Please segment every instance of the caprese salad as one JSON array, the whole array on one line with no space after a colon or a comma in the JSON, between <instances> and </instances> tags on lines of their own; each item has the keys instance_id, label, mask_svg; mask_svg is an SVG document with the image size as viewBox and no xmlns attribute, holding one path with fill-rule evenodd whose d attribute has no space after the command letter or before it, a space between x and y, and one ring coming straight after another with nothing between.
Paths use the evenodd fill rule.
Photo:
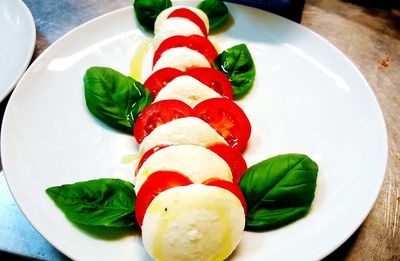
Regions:
<instances>
[{"instance_id":1,"label":"caprese salad","mask_svg":"<svg viewBox=\"0 0 400 261\"><path fill-rule=\"evenodd\" d=\"M155 22L153 72L144 84L151 94L154 101L141 112L134 125L133 132L142 155L136 169L135 188L137 195L135 210L137 223L141 227L144 247L155 260L224 260L230 255L239 243L245 224L246 203L243 195L238 186L238 182L247 166L240 152L245 148L251 133L251 125L242 109L232 101L233 97L232 87L227 76L213 67L214 60L218 56L218 52L207 36L209 25L207 15L199 9L185 6L167 8L159 14Z\"/></svg>"},{"instance_id":2,"label":"caprese salad","mask_svg":"<svg viewBox=\"0 0 400 261\"><path fill-rule=\"evenodd\" d=\"M210 28L214 28L226 19L227 7L220 0L204 0L197 8L185 6L175 6L164 0L136 0L134 5L137 18L142 25L154 31L152 73L142 84L109 68L95 67L88 69L84 77L85 103L92 114L109 125L121 131L132 133L139 146L139 158L134 169L134 184L117 179L100 179L53 187L45 190L71 221L82 224L109 227L129 227L136 226L141 230L144 247L151 257L157 260L223 260L229 257L239 243L244 230L263 230L279 227L302 217L309 211L314 195L318 165L304 154L285 154L268 159L248 168L242 154L251 135L251 125L245 113L233 100L244 96L252 87L256 70L246 45L238 45L219 53L208 37Z\"/></svg>"}]
</instances>

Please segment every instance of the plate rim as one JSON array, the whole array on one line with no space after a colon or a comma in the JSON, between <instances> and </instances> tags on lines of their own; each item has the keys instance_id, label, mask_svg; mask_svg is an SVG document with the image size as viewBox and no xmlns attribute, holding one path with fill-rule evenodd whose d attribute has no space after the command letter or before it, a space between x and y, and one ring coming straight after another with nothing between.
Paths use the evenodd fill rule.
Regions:
<instances>
[{"instance_id":1,"label":"plate rim","mask_svg":"<svg viewBox=\"0 0 400 261\"><path fill-rule=\"evenodd\" d=\"M320 253L320 257L321 259L327 256L336 250L354 234L356 230L358 230L369 214L374 206L379 195L387 172L388 156L388 142L387 127L380 104L374 91L364 76L354 63L338 48L322 36L301 24L296 23L286 18L270 12L269 11L261 10L283 21L295 24L299 28L308 32L335 50L354 70L358 76L362 80L370 95L373 99L376 106L378 115L383 125L384 130L382 139L385 141L382 148L385 152L384 159L384 163L383 174L378 177L380 177L380 181L373 196L368 208L364 209L363 215L360 215L358 225L354 226L352 230L341 236L342 240L337 241L335 245L326 250L324 253ZM4 114L3 123L8 121L10 108L9 104L11 104L15 97L14 93L18 93L20 84L23 80L34 68L52 49L57 47L60 42L62 42L80 29L114 14L121 12L125 12L128 10L133 10L132 4L101 15L94 18L74 28L65 34L53 43L38 56L16 82L15 86L14 91L11 95ZM8 181L6 167L7 163L3 160L3 170L8 186L15 201L22 213L37 232L59 251L70 258L79 258L70 253L62 251L63 247L48 239L47 235L40 233L40 229L35 226L33 221L25 214L24 207L17 201L13 191ZM1 129L1 159L6 158L2 156L5 155L4 143L4 128ZM252 9L262 10L257 8L235 3L226 3L229 7L230 5L237 6L245 6ZM197 2L197 0L175 0L175 2ZM32 55L34 50L34 46L33 44ZM142 28L139 24L137 28ZM20 1L25 5L21 0Z\"/></svg>"},{"instance_id":2,"label":"plate rim","mask_svg":"<svg viewBox=\"0 0 400 261\"><path fill-rule=\"evenodd\" d=\"M19 72L14 75L14 79L9 86L5 86L4 92L0 94L0 102L1 102L14 90L18 83L25 73L32 59L36 44L36 28L34 19L32 14L30 10L25 3L21 0L17 0L12 2L19 6L19 8L23 11L24 15L28 22L30 26L30 28L29 32L31 33L32 39L28 53L25 58L24 65L19 68ZM5 1L8 3L11 1Z\"/></svg>"}]
</instances>

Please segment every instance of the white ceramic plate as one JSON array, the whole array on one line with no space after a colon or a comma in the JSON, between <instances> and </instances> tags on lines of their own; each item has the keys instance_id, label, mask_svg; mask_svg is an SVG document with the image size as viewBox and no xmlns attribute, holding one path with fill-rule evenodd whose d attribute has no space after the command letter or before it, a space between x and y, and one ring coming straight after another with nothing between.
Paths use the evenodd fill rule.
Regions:
<instances>
[{"instance_id":1,"label":"white ceramic plate","mask_svg":"<svg viewBox=\"0 0 400 261\"><path fill-rule=\"evenodd\" d=\"M36 31L33 18L29 10L21 0L4 0L0 2L0 69L0 102L9 94L27 67L31 59L34 50L36 37Z\"/></svg>"},{"instance_id":2,"label":"white ceramic plate","mask_svg":"<svg viewBox=\"0 0 400 261\"><path fill-rule=\"evenodd\" d=\"M383 180L387 157L387 140L384 122L378 103L366 81L350 61L330 44L315 34L299 25L269 13L238 5L228 4L234 22L226 31L212 37L224 48L239 43L247 43L256 64L257 76L253 90L238 103L246 112L254 129L245 156L249 166L272 155L293 152L305 153L317 161L320 167L316 197L310 213L303 219L277 230L260 233L246 232L231 260L268 260L281 259L312 260L324 257L338 247L358 228L374 204ZM139 235L133 232L121 238L102 238L87 234L68 221L45 193L45 189L52 186L105 177L120 178L132 181L132 164L124 164L122 158L136 152L137 145L131 136L119 133L103 125L88 112L84 103L82 76L87 68L94 65L111 67L127 75L130 70L130 59L142 41L152 37L139 29L130 7L98 18L74 30L45 51L28 70L16 88L9 102L3 122L1 150L6 177L12 192L22 211L37 230L60 251L75 260L148 260Z\"/></svg>"}]
</instances>

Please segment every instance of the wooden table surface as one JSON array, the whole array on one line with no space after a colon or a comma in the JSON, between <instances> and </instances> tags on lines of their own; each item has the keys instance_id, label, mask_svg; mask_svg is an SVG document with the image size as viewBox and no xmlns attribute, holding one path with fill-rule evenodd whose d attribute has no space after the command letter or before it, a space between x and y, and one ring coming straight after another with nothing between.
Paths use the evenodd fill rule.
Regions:
<instances>
[{"instance_id":1,"label":"wooden table surface","mask_svg":"<svg viewBox=\"0 0 400 261\"><path fill-rule=\"evenodd\" d=\"M400 16L394 14L393 10L371 8L340 0L307 0L303 14L302 25L321 35L343 52L356 66L366 78L378 99L386 122L389 146L388 164L385 179L379 196L372 210L360 228L340 247L325 259L372 260L400 260L400 139ZM81 24L97 16L131 4L131 0L89 0L85 1L23 0L30 9L35 20L37 31L36 47L33 60L50 45L66 33ZM45 259L63 259L63 255L48 255L42 253L41 257ZM7 100L1 103L1 109L3 113ZM57 251L49 247L44 251ZM383 1L365 1L370 3ZM33 257L39 257L31 251Z\"/></svg>"}]
</instances>

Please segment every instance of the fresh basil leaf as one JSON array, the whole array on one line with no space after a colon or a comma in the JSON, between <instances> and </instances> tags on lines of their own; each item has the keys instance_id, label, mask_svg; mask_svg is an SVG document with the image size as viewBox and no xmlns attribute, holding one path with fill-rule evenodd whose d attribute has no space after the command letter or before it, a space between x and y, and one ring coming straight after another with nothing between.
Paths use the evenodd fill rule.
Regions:
<instances>
[{"instance_id":1,"label":"fresh basil leaf","mask_svg":"<svg viewBox=\"0 0 400 261\"><path fill-rule=\"evenodd\" d=\"M256 164L249 168L243 175L239 185L246 199L248 211L246 218L246 228L249 230L263 230L276 228L289 223L302 217L307 214L314 198L318 169L318 165L311 159L307 156L302 154L286 154L273 157Z\"/></svg>"},{"instance_id":2,"label":"fresh basil leaf","mask_svg":"<svg viewBox=\"0 0 400 261\"><path fill-rule=\"evenodd\" d=\"M154 30L154 26L157 16L164 10L172 6L172 4L171 0L135 0L133 5L134 7L134 11L137 18L137 19L142 26L152 31Z\"/></svg>"},{"instance_id":3,"label":"fresh basil leaf","mask_svg":"<svg viewBox=\"0 0 400 261\"><path fill-rule=\"evenodd\" d=\"M142 110L152 102L150 93L141 83L110 68L102 67L91 67L86 72L84 76L84 88L86 104L90 112L105 123L114 128L127 133L132 133L135 120Z\"/></svg>"},{"instance_id":4,"label":"fresh basil leaf","mask_svg":"<svg viewBox=\"0 0 400 261\"><path fill-rule=\"evenodd\" d=\"M117 179L102 178L104 179L93 180L58 186L47 188L46 192L50 197L63 212L69 220L75 223L92 226L116 227L120 228L136 226L136 221L134 208L136 197L133 184L129 182Z\"/></svg>"},{"instance_id":5,"label":"fresh basil leaf","mask_svg":"<svg viewBox=\"0 0 400 261\"><path fill-rule=\"evenodd\" d=\"M209 22L210 30L213 30L223 25L224 25L227 20L229 13L228 9L224 3L220 0L202 0L204 1L200 2L197 8L203 11L208 16Z\"/></svg>"},{"instance_id":6,"label":"fresh basil leaf","mask_svg":"<svg viewBox=\"0 0 400 261\"><path fill-rule=\"evenodd\" d=\"M278 228L285 225L290 223L304 216L308 213L310 206L293 207L273 209L271 208L261 208L257 211L250 215L246 216L246 230L268 230Z\"/></svg>"},{"instance_id":7,"label":"fresh basil leaf","mask_svg":"<svg viewBox=\"0 0 400 261\"><path fill-rule=\"evenodd\" d=\"M228 49L224 51L215 58L214 63L214 67L227 75L232 85L234 95L234 99L240 99L248 93L252 87L254 82L256 72L254 63L251 55L246 45L244 44L239 44Z\"/></svg>"}]
</instances>

